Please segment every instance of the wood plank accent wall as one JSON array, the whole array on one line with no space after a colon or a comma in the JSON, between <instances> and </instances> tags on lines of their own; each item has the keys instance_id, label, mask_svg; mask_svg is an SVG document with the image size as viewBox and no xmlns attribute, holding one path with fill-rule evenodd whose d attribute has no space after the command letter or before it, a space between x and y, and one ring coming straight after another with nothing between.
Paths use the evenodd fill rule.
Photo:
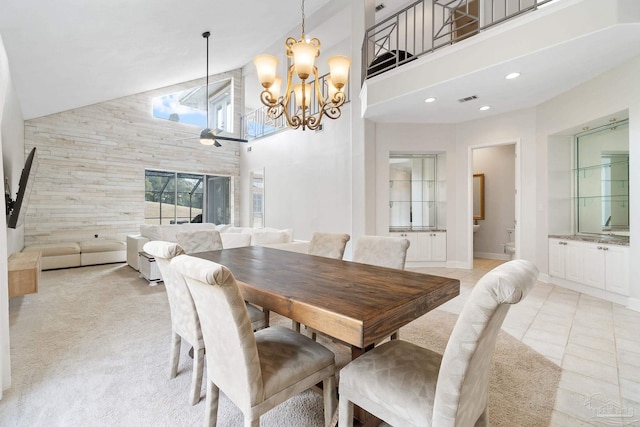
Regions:
<instances>
[{"instance_id":1,"label":"wood plank accent wall","mask_svg":"<svg viewBox=\"0 0 640 427\"><path fill-rule=\"evenodd\" d=\"M181 84L121 98L43 117L25 121L25 153L37 146L38 168L29 200L25 220L25 244L90 240L97 234L101 238L126 239L126 235L139 233L139 225L144 223L145 169L150 169L232 176L232 223L239 224L239 199L240 151L242 143L221 141L223 147L203 146L196 139L176 140L199 135L200 127L152 118L152 98L205 84L205 77ZM234 78L234 130L240 135L242 103L242 80L241 69L209 77L210 83L229 77Z\"/></svg>"}]
</instances>

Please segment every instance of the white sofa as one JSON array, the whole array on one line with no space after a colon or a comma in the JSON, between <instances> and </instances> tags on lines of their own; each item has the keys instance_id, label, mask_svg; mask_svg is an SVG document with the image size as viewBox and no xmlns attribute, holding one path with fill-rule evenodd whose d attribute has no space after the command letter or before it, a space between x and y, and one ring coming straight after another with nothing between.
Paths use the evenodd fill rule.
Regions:
<instances>
[{"instance_id":1,"label":"white sofa","mask_svg":"<svg viewBox=\"0 0 640 427\"><path fill-rule=\"evenodd\" d=\"M109 239L96 239L78 242L65 242L34 244L28 246L23 249L23 252L32 251L38 251L42 253L41 264L41 269L45 270L84 266L112 263L117 263L124 262L126 253L125 243L120 241Z\"/></svg>"},{"instance_id":2,"label":"white sofa","mask_svg":"<svg viewBox=\"0 0 640 427\"><path fill-rule=\"evenodd\" d=\"M282 230L271 228L234 227L227 225L217 225L209 223L187 223L183 224L157 225L140 225L140 234L127 236L127 264L139 272L139 253L143 251L143 247L148 241L157 240L177 242L176 233L187 230L191 231L198 230L217 229L221 234L223 248L229 248L253 245L274 246L293 243L293 230L289 229Z\"/></svg>"}]
</instances>

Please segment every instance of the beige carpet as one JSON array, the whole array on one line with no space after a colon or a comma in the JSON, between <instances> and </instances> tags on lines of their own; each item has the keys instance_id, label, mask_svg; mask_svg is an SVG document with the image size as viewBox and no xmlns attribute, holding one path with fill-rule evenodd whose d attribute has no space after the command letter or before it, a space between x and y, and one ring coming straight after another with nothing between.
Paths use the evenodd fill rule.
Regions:
<instances>
[{"instance_id":1,"label":"beige carpet","mask_svg":"<svg viewBox=\"0 0 640 427\"><path fill-rule=\"evenodd\" d=\"M168 357L170 322L164 285L150 287L129 266L117 264L42 272L39 293L10 299L12 385L0 402L0 426L201 426L204 413L204 397L197 406L187 404L192 362L187 356L188 348L183 345L178 378L168 380ZM555 365L505 333L500 334L491 387L490 418L494 426L548 426L560 372ZM261 417L263 426L309 427L323 425L321 397L309 390ZM443 348L456 316L437 310L401 330L402 338L439 350ZM222 395L218 426L242 426L241 413ZM338 365L349 360L348 349L321 338L321 342L336 351ZM287 319L274 315L274 323L289 324Z\"/></svg>"}]
</instances>

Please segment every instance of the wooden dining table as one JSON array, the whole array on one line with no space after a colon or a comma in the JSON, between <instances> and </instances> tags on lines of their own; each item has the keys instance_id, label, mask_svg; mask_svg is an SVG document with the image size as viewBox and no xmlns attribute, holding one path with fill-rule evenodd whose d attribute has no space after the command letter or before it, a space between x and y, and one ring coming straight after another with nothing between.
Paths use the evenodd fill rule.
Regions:
<instances>
[{"instance_id":1,"label":"wooden dining table","mask_svg":"<svg viewBox=\"0 0 640 427\"><path fill-rule=\"evenodd\" d=\"M230 269L237 281L245 300L300 323L351 346L352 360L404 326L459 294L460 282L456 279L317 256L260 246L243 247L191 254L223 265Z\"/></svg>"}]
</instances>

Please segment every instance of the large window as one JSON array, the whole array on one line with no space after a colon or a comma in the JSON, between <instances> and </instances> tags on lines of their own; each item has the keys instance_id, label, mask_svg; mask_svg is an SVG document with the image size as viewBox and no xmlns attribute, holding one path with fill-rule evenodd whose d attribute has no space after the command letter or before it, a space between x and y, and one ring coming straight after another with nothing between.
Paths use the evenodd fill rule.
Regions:
<instances>
[{"instance_id":1,"label":"large window","mask_svg":"<svg viewBox=\"0 0 640 427\"><path fill-rule=\"evenodd\" d=\"M154 170L145 170L145 224L176 224L192 222L209 222L219 224L230 224L230 178L197 174Z\"/></svg>"},{"instance_id":2,"label":"large window","mask_svg":"<svg viewBox=\"0 0 640 427\"><path fill-rule=\"evenodd\" d=\"M205 85L153 98L153 117L203 127L207 127L231 133L233 132L233 79L226 79L221 81L210 83L207 91ZM206 119L207 101L209 106L209 124Z\"/></svg>"}]
</instances>

